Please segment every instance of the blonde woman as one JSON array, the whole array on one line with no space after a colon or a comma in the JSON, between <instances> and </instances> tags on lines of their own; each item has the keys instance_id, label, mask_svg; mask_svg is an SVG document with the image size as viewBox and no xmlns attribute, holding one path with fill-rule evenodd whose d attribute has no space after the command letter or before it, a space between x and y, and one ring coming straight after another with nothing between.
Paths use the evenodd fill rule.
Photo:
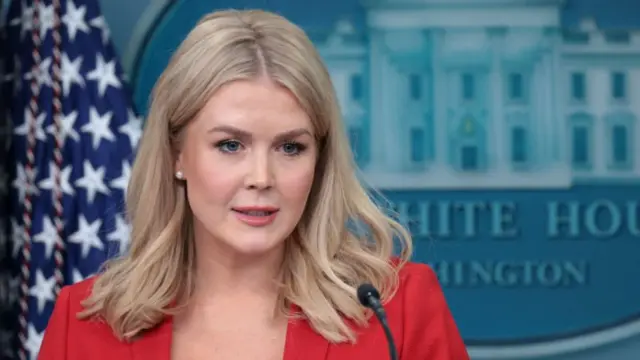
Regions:
<instances>
[{"instance_id":1,"label":"blonde woman","mask_svg":"<svg viewBox=\"0 0 640 360\"><path fill-rule=\"evenodd\" d=\"M132 225L131 246L127 254L106 264L99 275L61 290L41 347L39 360L134 360L243 360L386 359L388 350L382 326L358 300L357 287L366 282L379 289L400 360L464 360L469 358L434 273L425 265L410 263L411 243L409 233L377 207L357 180L332 84L324 64L304 32L281 16L262 11L220 11L204 16L179 47L155 87L151 107L128 189L128 214ZM393 237L402 241L404 251L394 258Z\"/></svg>"}]
</instances>

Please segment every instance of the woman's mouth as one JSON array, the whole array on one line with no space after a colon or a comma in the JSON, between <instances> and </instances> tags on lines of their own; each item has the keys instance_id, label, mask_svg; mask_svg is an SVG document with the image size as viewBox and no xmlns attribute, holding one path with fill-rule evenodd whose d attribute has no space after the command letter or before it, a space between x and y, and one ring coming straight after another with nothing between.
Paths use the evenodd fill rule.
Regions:
<instances>
[{"instance_id":1,"label":"woman's mouth","mask_svg":"<svg viewBox=\"0 0 640 360\"><path fill-rule=\"evenodd\" d=\"M273 222L279 209L274 207L235 207L231 210L233 210L239 220L244 223L250 226L255 227L266 226Z\"/></svg>"}]
</instances>

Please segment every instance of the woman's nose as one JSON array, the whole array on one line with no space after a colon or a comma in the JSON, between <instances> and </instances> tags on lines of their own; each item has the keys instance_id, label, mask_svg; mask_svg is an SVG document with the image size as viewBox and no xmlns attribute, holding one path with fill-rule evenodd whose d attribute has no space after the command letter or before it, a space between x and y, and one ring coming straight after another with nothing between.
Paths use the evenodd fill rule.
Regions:
<instances>
[{"instance_id":1,"label":"woman's nose","mask_svg":"<svg viewBox=\"0 0 640 360\"><path fill-rule=\"evenodd\" d=\"M245 185L247 188L266 189L273 186L273 173L270 159L267 151L254 151L249 160L250 162L248 172L245 181Z\"/></svg>"}]
</instances>

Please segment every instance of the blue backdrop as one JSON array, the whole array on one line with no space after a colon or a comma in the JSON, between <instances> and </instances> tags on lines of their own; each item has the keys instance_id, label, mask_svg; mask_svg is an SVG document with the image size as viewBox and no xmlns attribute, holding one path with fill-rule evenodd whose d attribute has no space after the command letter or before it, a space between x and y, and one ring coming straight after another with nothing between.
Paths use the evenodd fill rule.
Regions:
<instances>
[{"instance_id":1,"label":"blue backdrop","mask_svg":"<svg viewBox=\"0 0 640 360\"><path fill-rule=\"evenodd\" d=\"M133 2L106 0L102 5L130 76L138 109L145 113L150 91L173 51L201 15L219 7L256 7L278 11L306 29L326 60L339 96L353 150L366 179L384 192L413 232L416 242L416 260L431 263L439 275L454 314L474 359L637 359L640 350L640 160L637 143L640 138L640 4L636 1L421 0L322 1L260 0Z\"/></svg>"}]
</instances>

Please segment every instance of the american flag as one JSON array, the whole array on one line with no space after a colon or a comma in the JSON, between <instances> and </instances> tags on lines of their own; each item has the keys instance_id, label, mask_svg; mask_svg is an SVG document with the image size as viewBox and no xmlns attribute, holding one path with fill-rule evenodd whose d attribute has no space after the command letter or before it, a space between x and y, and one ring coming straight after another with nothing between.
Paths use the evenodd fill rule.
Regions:
<instances>
[{"instance_id":1,"label":"american flag","mask_svg":"<svg viewBox=\"0 0 640 360\"><path fill-rule=\"evenodd\" d=\"M35 359L58 292L62 286L77 282L95 273L106 259L126 249L129 237L129 228L124 216L124 197L137 144L141 134L142 121L138 118L115 50L110 41L109 30L96 0L15 0L10 2L5 20L6 42L0 53L4 58L2 93L4 108L0 114L8 114L10 121L10 144L5 166L7 180L8 206L4 223L8 240L0 243L0 280L0 301L5 303L5 312L0 314L0 340L1 358ZM14 311L6 311L8 305Z\"/></svg>"}]
</instances>

